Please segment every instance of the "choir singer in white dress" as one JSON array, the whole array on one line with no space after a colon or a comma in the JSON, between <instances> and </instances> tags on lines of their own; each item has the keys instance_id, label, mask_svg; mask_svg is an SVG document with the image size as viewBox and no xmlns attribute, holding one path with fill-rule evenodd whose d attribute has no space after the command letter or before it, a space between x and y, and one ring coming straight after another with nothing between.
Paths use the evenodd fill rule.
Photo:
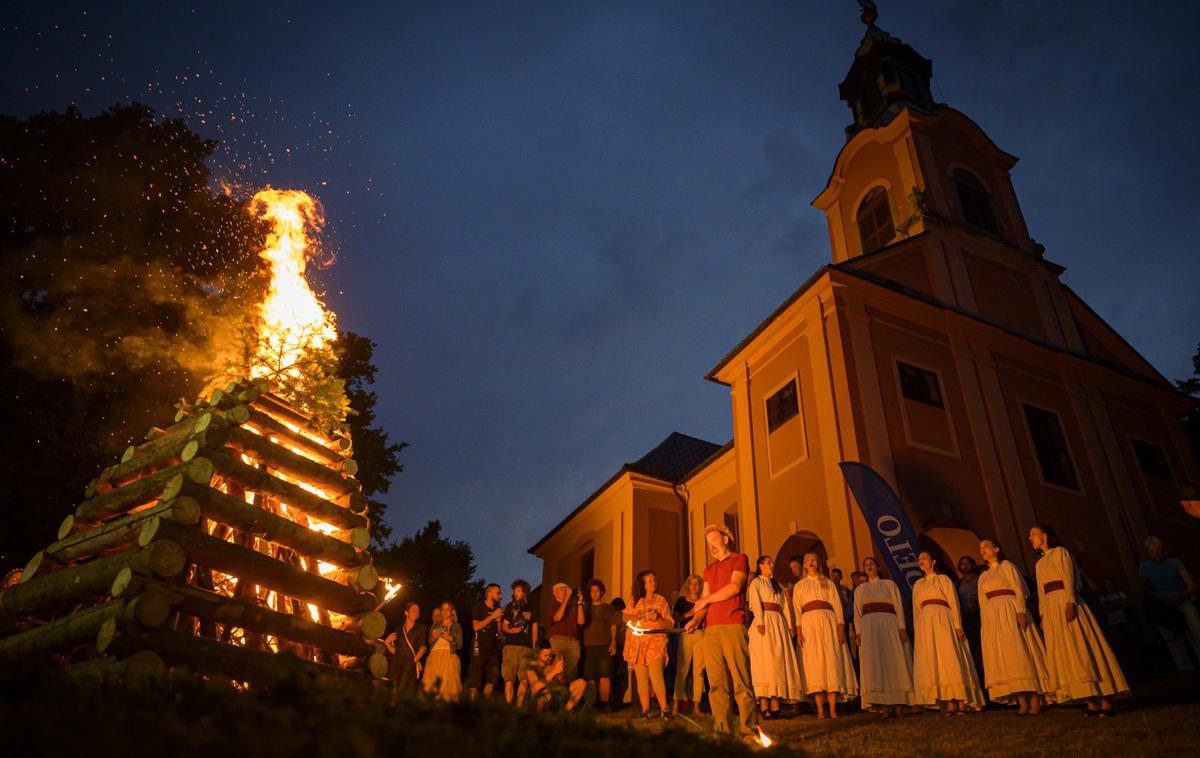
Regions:
<instances>
[{"instance_id":1,"label":"choir singer in white dress","mask_svg":"<svg viewBox=\"0 0 1200 758\"><path fill-rule=\"evenodd\" d=\"M846 642L842 606L836 587L822 572L819 557L814 553L807 553L803 561L803 576L793 587L793 606L797 616L796 636L801 652L801 662L806 689L815 701L818 719L826 718L824 707L828 704L830 718L838 719L836 707L838 700L857 697L858 687Z\"/></svg>"},{"instance_id":2,"label":"choir singer in white dress","mask_svg":"<svg viewBox=\"0 0 1200 758\"><path fill-rule=\"evenodd\" d=\"M1048 700L1053 698L1046 666L1044 647L1036 627L1028 615L1026 586L1015 565L1002 557L1001 550L996 541L985 539L980 544L980 555L989 567L979 578L978 585L981 620L981 637L986 686L991 700L1001 702L1018 702L1020 715L1038 715L1044 698Z\"/></svg>"},{"instance_id":3,"label":"choir singer in white dress","mask_svg":"<svg viewBox=\"0 0 1200 758\"><path fill-rule=\"evenodd\" d=\"M913 665L903 606L898 588L894 581L880 577L878 561L871 556L862 561L862 570L869 578L854 589L854 628L859 649L860 674L859 679L861 707L880 710L885 719L893 715L900 716L903 706L913 704Z\"/></svg>"},{"instance_id":4,"label":"choir singer in white dress","mask_svg":"<svg viewBox=\"0 0 1200 758\"><path fill-rule=\"evenodd\" d=\"M984 706L984 698L977 679L969 644L963 626L957 592L950 578L935 571L936 562L929 552L921 552L918 559L919 566L925 575L913 585L914 627L914 688L916 705L944 707L944 715L965 715L968 708L977 710Z\"/></svg>"},{"instance_id":5,"label":"choir singer in white dress","mask_svg":"<svg viewBox=\"0 0 1200 758\"><path fill-rule=\"evenodd\" d=\"M1089 608L1079 595L1078 569L1071 553L1060 544L1053 529L1045 525L1031 528L1028 536L1031 546L1041 554L1036 570L1041 618L1045 641L1047 667L1057 702L1081 699L1087 702L1086 716L1109 717L1113 712L1109 697L1130 690L1118 662Z\"/></svg>"},{"instance_id":6,"label":"choir singer in white dress","mask_svg":"<svg viewBox=\"0 0 1200 758\"><path fill-rule=\"evenodd\" d=\"M749 631L749 650L753 688L760 703L760 712L764 719L780 718L781 714L780 700L799 701L805 697L799 666L793 645L791 629L794 625L791 603L784 588L773 576L774 561L765 555L758 558L755 578L748 587L748 603L753 616L753 622Z\"/></svg>"}]
</instances>

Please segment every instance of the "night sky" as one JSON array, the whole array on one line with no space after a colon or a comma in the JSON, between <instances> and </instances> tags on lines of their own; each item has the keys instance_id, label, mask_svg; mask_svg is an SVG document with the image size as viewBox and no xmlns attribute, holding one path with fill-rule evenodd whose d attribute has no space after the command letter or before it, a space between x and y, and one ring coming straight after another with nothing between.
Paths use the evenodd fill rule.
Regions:
<instances>
[{"instance_id":1,"label":"night sky","mask_svg":"<svg viewBox=\"0 0 1200 758\"><path fill-rule=\"evenodd\" d=\"M0 112L21 116L75 104L91 115L117 102L139 100L225 143L213 164L221 178L248 187L266 184L310 190L324 202L337 263L315 275L341 325L377 341L379 423L410 446L387 500L396 538L438 517L450 537L471 542L483 577L505 583L519 574L539 582L541 566L525 550L618 469L675 430L723 443L731 437L728 391L703 380L705 372L831 256L825 221L808 203L824 186L851 115L836 92L864 30L854 1L553 2L306 3L219 3L164 9L155 4L10 4L0 25ZM1197 231L1198 3L881 1L879 25L934 60L934 96L973 117L1001 148L1022 158L1012 175L1031 233L1066 270L1065 281L1170 379L1185 377L1200 336L1200 250L1187 236Z\"/></svg>"}]
</instances>

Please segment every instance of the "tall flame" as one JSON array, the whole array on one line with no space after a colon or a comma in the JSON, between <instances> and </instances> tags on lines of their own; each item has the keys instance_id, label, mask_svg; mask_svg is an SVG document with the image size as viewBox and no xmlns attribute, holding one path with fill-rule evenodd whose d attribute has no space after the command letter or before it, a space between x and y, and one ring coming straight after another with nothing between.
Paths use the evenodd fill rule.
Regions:
<instances>
[{"instance_id":1,"label":"tall flame","mask_svg":"<svg viewBox=\"0 0 1200 758\"><path fill-rule=\"evenodd\" d=\"M298 379L302 373L301 362L306 352L324 347L337 338L335 315L325 309L305 278L312 237L320 230L324 220L322 209L315 199L303 191L267 189L258 192L250 201L249 212L270 222L271 231L260 255L270 263L272 271L269 294L261 306L261 324L258 341L250 372L253 378L284 374Z\"/></svg>"}]
</instances>

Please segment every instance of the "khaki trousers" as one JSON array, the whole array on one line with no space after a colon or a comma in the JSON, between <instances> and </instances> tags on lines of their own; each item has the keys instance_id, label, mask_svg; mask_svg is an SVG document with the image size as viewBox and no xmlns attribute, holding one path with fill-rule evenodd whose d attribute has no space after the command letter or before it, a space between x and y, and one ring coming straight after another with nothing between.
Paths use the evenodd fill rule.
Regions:
<instances>
[{"instance_id":1,"label":"khaki trousers","mask_svg":"<svg viewBox=\"0 0 1200 758\"><path fill-rule=\"evenodd\" d=\"M709 683L709 699L716 732L741 738L755 735L754 728L758 722L757 705L751 685L747 632L742 624L723 624L706 627L703 639L704 671ZM738 713L735 719L731 704L731 689L733 698L737 703Z\"/></svg>"},{"instance_id":2,"label":"khaki trousers","mask_svg":"<svg viewBox=\"0 0 1200 758\"><path fill-rule=\"evenodd\" d=\"M674 698L676 702L685 701L700 702L704 688L704 659L703 630L680 635L677 649L676 674L674 685Z\"/></svg>"},{"instance_id":3,"label":"khaki trousers","mask_svg":"<svg viewBox=\"0 0 1200 758\"><path fill-rule=\"evenodd\" d=\"M579 640L555 635L550 637L550 644L552 652L564 661L564 678L568 683L577 677L581 650Z\"/></svg>"}]
</instances>

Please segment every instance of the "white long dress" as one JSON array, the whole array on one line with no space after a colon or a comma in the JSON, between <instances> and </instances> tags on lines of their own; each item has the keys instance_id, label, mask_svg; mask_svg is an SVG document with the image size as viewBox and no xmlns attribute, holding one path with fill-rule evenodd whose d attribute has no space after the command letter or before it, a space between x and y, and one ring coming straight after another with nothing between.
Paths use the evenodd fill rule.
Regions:
<instances>
[{"instance_id":1,"label":"white long dress","mask_svg":"<svg viewBox=\"0 0 1200 758\"><path fill-rule=\"evenodd\" d=\"M920 578L913 587L914 624L914 679L915 703L935 707L939 701L961 700L971 709L983 708L984 698L978 682L967 638L959 639L957 632L963 629L958 595L953 583L947 576L937 574Z\"/></svg>"},{"instance_id":2,"label":"white long dress","mask_svg":"<svg viewBox=\"0 0 1200 758\"><path fill-rule=\"evenodd\" d=\"M1069 551L1062 547L1053 547L1037 562L1036 571L1042 625L1045 637L1046 660L1052 686L1058 702L1091 697L1109 696L1128 691L1129 687L1118 662L1089 608L1078 594L1078 569ZM1069 602L1075 602L1076 618L1071 622L1066 621L1066 607ZM1060 582L1061 588L1046 592L1046 584Z\"/></svg>"},{"instance_id":3,"label":"white long dress","mask_svg":"<svg viewBox=\"0 0 1200 758\"><path fill-rule=\"evenodd\" d=\"M756 697L775 697L792 701L805 699L805 692L799 666L791 638L792 617L791 605L782 587L776 592L770 580L760 576L751 582L747 592L749 605L754 618L749 631L749 649L753 687ZM775 605L779 610L764 608L764 603ZM759 632L760 625L764 628L764 633Z\"/></svg>"},{"instance_id":4,"label":"white long dress","mask_svg":"<svg viewBox=\"0 0 1200 758\"><path fill-rule=\"evenodd\" d=\"M1025 692L1042 693L1053 701L1053 694L1045 661L1044 645L1031 618L1025 629L1021 629L1018 620L1018 613L1028 613L1026 584L1011 561L1003 560L985 572L978 579L981 620L981 639L986 685L989 696L994 701L1011 702L1015 693Z\"/></svg>"},{"instance_id":5,"label":"white long dress","mask_svg":"<svg viewBox=\"0 0 1200 758\"><path fill-rule=\"evenodd\" d=\"M793 587L793 605L802 637L801 656L804 683L808 693L827 692L842 700L858 697L858 684L847 645L838 640L837 629L843 618L843 609L835 585L826 577L804 577ZM803 610L804 605L816 601L828 603L832 609Z\"/></svg>"},{"instance_id":6,"label":"white long dress","mask_svg":"<svg viewBox=\"0 0 1200 758\"><path fill-rule=\"evenodd\" d=\"M861 637L859 652L860 673L859 680L861 704L865 708L875 705L910 705L914 702L912 653L909 644L900 640L899 630L907 631L903 605L897 585L891 580L877 577L861 584L853 592L855 632ZM864 612L870 604L890 605L892 612Z\"/></svg>"}]
</instances>

